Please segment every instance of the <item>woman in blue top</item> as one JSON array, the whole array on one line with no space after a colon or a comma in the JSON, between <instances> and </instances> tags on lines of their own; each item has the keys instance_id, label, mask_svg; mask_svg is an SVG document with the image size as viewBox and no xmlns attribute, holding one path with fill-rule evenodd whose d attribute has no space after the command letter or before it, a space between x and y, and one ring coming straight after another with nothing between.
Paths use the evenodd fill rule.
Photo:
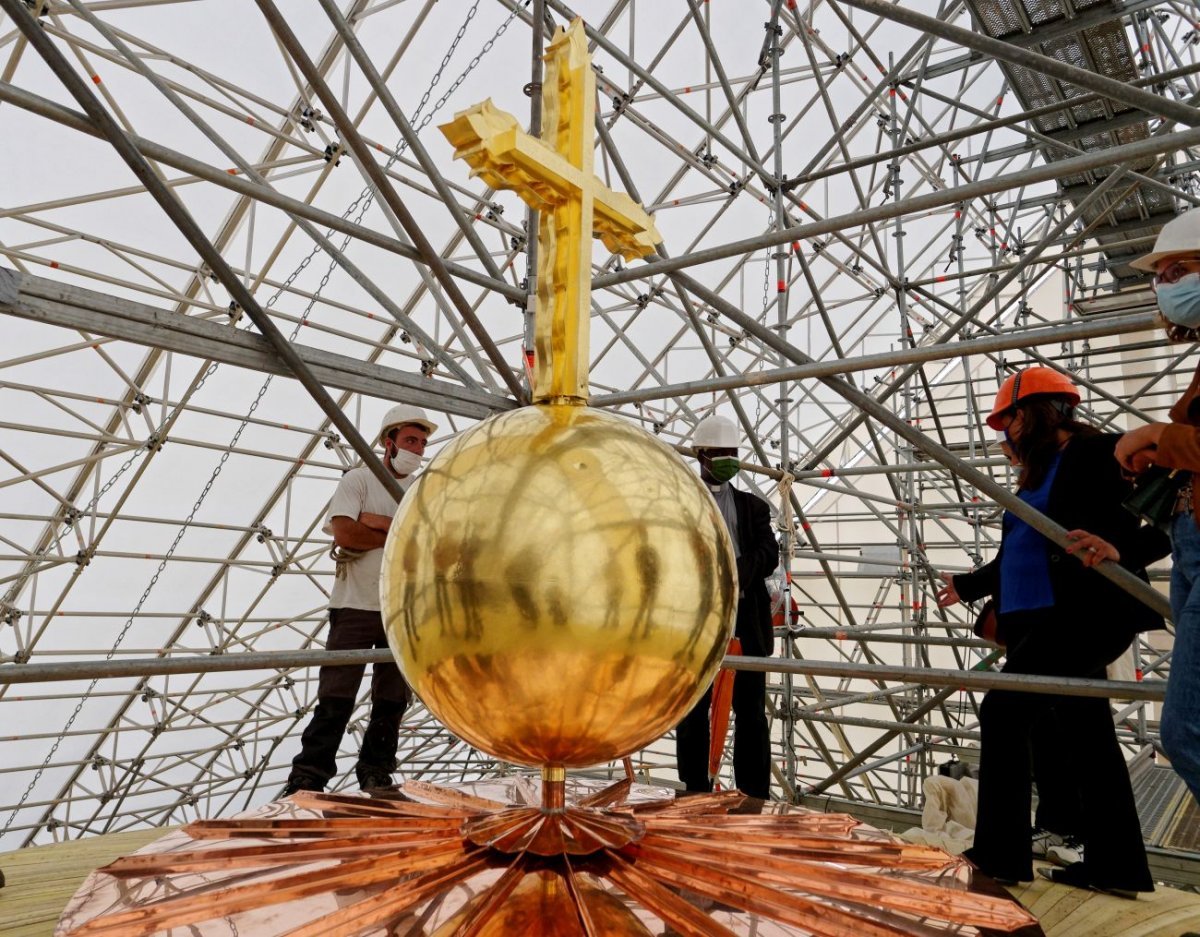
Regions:
<instances>
[{"instance_id":1,"label":"woman in blue top","mask_svg":"<svg viewBox=\"0 0 1200 937\"><path fill-rule=\"evenodd\" d=\"M1109 558L1146 579L1144 565L1165 554L1160 537L1139 532L1140 522L1121 506L1130 489L1111 457L1119 436L1101 434L1073 417L1080 396L1068 378L1048 368L1029 368L1011 376L1002 387L987 424L1005 432L1020 463L1019 497L1069 530L1073 543L1065 552L1014 515L1005 513L1000 551L992 562L971 573L952 576L938 597L940 606L996 595L999 633L1008 650L1004 672L1104 679L1106 666L1127 650L1136 632L1163 627L1161 616L1087 568ZM1030 736L1035 725L1058 725L1064 763L1072 765L1079 783L1084 860L1052 874L1056 881L1126 894L1153 890L1128 774L1106 699L991 690L980 705L981 754L979 804L974 846L964 855L984 872L1003 881L1032 879L1031 842Z\"/></svg>"}]
</instances>

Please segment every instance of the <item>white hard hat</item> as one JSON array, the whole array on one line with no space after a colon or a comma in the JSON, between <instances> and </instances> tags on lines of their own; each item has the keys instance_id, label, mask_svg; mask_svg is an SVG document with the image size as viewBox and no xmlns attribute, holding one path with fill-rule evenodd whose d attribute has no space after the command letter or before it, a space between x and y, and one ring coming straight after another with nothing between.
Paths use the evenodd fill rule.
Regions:
<instances>
[{"instance_id":1,"label":"white hard hat","mask_svg":"<svg viewBox=\"0 0 1200 937\"><path fill-rule=\"evenodd\" d=\"M718 415L711 415L699 421L694 430L692 440L693 448L698 449L706 448L737 449L740 441L738 428L731 419Z\"/></svg>"},{"instance_id":2,"label":"white hard hat","mask_svg":"<svg viewBox=\"0 0 1200 937\"><path fill-rule=\"evenodd\" d=\"M377 439L378 444L383 445L389 432L399 426L410 424L419 425L432 435L436 430L438 426L428 419L424 410L415 406L404 404L398 404L389 409L384 416Z\"/></svg>"},{"instance_id":3,"label":"white hard hat","mask_svg":"<svg viewBox=\"0 0 1200 937\"><path fill-rule=\"evenodd\" d=\"M1154 272L1157 262L1169 256L1184 254L1200 254L1200 211L1190 210L1177 216L1161 228L1157 237L1153 251L1131 262L1130 266L1143 271Z\"/></svg>"}]
</instances>

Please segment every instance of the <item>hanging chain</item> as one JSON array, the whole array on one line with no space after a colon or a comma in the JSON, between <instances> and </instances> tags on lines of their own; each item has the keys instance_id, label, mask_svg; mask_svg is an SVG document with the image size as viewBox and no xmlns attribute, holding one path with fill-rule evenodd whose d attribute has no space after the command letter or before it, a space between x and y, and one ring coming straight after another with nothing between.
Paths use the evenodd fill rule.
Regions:
<instances>
[{"instance_id":1,"label":"hanging chain","mask_svg":"<svg viewBox=\"0 0 1200 937\"><path fill-rule=\"evenodd\" d=\"M108 661L113 658L207 497L272 382L275 375L270 375L264 381L201 492L104 659ZM99 677L93 679L79 700L64 727L11 812L0 833L1 839L26 802L99 682ZM426 127L470 73L474 70L515 18L519 8L515 8L415 128L415 133ZM164 441L157 431L142 443L106 482L78 516L89 513L103 497L143 453L161 445ZM475 0L413 115L414 121L428 102L478 9L479 0ZM336 267L336 261L332 261L287 339L293 342L302 326L306 323ZM270 310L321 250L317 244L266 301L263 310ZM341 215L343 221L359 208L355 223L360 222L374 201L374 191L367 186ZM184 407L187 399L199 391L220 365L212 363L192 390L159 424L160 430L169 425ZM406 152L407 144L402 138L393 150L384 168L389 169ZM73 522L66 524L46 550L58 545L71 527ZM346 234L339 248L344 251L353 237ZM253 326L248 322L243 328L249 331Z\"/></svg>"}]
</instances>

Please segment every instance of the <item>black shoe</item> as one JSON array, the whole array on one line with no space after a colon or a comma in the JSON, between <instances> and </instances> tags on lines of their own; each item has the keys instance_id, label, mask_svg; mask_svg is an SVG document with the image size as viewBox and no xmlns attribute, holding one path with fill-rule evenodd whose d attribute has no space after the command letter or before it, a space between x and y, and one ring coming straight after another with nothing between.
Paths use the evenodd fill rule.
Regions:
<instances>
[{"instance_id":1,"label":"black shoe","mask_svg":"<svg viewBox=\"0 0 1200 937\"><path fill-rule=\"evenodd\" d=\"M286 797L301 791L323 792L325 789L325 784L308 775L302 774L293 774L289 776L284 788L282 796Z\"/></svg>"},{"instance_id":2,"label":"black shoe","mask_svg":"<svg viewBox=\"0 0 1200 937\"><path fill-rule=\"evenodd\" d=\"M356 769L356 776L361 790L365 792L376 790L390 789L395 785L391 773L381 768L368 766L361 766Z\"/></svg>"},{"instance_id":3,"label":"black shoe","mask_svg":"<svg viewBox=\"0 0 1200 937\"><path fill-rule=\"evenodd\" d=\"M1032 879L1032 873L1025 875L1016 870L1001 870L991 868L979 859L975 849L971 847L961 853L961 858L967 861L972 867L995 881L999 884L1005 886L1013 886L1022 881L1028 881Z\"/></svg>"},{"instance_id":4,"label":"black shoe","mask_svg":"<svg viewBox=\"0 0 1200 937\"><path fill-rule=\"evenodd\" d=\"M1129 889L1102 885L1092 881L1084 863L1078 862L1064 868L1041 868L1037 870L1040 876L1057 884L1063 884L1073 887L1090 890L1129 900L1136 900L1138 893L1138 889Z\"/></svg>"}]
</instances>

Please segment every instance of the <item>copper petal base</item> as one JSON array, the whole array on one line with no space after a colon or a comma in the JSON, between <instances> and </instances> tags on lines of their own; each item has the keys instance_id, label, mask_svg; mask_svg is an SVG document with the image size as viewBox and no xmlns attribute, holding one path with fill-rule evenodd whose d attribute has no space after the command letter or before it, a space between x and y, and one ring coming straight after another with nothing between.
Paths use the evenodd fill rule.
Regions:
<instances>
[{"instance_id":1,"label":"copper petal base","mask_svg":"<svg viewBox=\"0 0 1200 937\"><path fill-rule=\"evenodd\" d=\"M408 783L391 795L370 797L300 794L267 809L278 815L193 823L185 829L191 840L176 851L129 856L100 871L122 880L111 901L78 899L65 915L57 933L76 935L143 935L186 926L192 934L221 933L310 935L406 934L439 935L559 934L598 935L638 934L725 935L813 934L833 937L1040 932L1033 917L1007 896L971 890L966 864L936 849L903 843L844 816L802 811L725 794L648 801L626 780L561 803L554 792L540 796L525 779L511 784L509 803L458 789Z\"/></svg>"}]
</instances>

